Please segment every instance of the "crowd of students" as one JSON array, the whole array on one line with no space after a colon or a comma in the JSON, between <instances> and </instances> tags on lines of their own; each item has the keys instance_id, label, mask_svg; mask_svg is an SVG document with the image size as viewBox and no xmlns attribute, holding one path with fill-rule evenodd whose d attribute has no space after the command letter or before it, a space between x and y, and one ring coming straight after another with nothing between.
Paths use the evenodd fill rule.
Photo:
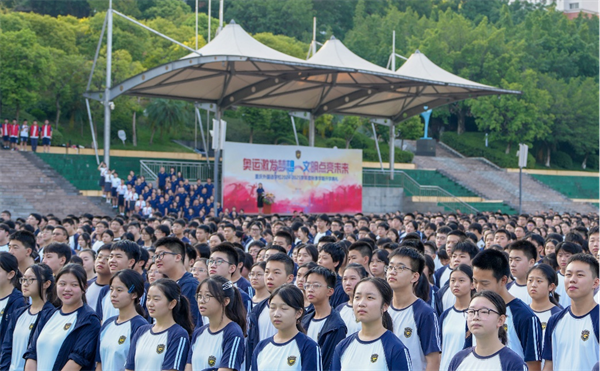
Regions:
<instances>
[{"instance_id":1,"label":"crowd of students","mask_svg":"<svg viewBox=\"0 0 600 371\"><path fill-rule=\"evenodd\" d=\"M49 152L52 136L52 127L47 119L41 127L35 119L30 127L27 120L23 120L23 124L19 124L16 119L11 122L6 118L0 126L0 132L2 133L3 149L15 151L26 151L27 149L28 142L30 142L32 152L36 152L39 140L42 139L43 151L45 153Z\"/></svg>"},{"instance_id":2,"label":"crowd of students","mask_svg":"<svg viewBox=\"0 0 600 371\"><path fill-rule=\"evenodd\" d=\"M109 217L84 214L63 219L35 214L15 221L7 210L0 214L0 331L1 340L0 369L15 370L337 370L598 370L599 352L599 247L598 216L549 212L534 215L389 213L384 215L336 215L248 216L230 215L184 218L176 213Z\"/></svg>"}]
</instances>

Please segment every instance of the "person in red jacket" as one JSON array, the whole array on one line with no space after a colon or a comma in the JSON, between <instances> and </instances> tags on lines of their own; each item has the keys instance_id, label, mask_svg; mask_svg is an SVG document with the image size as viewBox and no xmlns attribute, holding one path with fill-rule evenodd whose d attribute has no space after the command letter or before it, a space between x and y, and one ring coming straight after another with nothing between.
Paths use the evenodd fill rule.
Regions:
<instances>
[{"instance_id":1,"label":"person in red jacket","mask_svg":"<svg viewBox=\"0 0 600 371\"><path fill-rule=\"evenodd\" d=\"M41 135L42 139L43 151L45 153L49 153L50 143L51 145L52 132L52 128L48 120L45 120L44 124L41 129Z\"/></svg>"},{"instance_id":2,"label":"person in red jacket","mask_svg":"<svg viewBox=\"0 0 600 371\"><path fill-rule=\"evenodd\" d=\"M41 130L36 120L34 120L32 125L30 129L30 136L31 147L33 152L36 152L39 138L41 131Z\"/></svg>"},{"instance_id":3,"label":"person in red jacket","mask_svg":"<svg viewBox=\"0 0 600 371\"><path fill-rule=\"evenodd\" d=\"M11 149L14 151L18 149L18 139L20 131L20 127L16 120L12 120L14 121L10 127L10 135Z\"/></svg>"}]
</instances>

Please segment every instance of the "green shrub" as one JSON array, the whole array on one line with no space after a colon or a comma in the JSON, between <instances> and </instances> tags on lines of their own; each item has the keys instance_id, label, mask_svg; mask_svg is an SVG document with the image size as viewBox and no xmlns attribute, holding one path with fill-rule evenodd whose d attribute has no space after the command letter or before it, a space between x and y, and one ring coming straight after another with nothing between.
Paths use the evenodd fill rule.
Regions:
<instances>
[{"instance_id":1,"label":"green shrub","mask_svg":"<svg viewBox=\"0 0 600 371\"><path fill-rule=\"evenodd\" d=\"M556 166L567 169L571 169L573 166L573 161L570 155L566 153L561 151L557 151L552 155L551 159L551 163L555 165Z\"/></svg>"},{"instance_id":2,"label":"green shrub","mask_svg":"<svg viewBox=\"0 0 600 371\"><path fill-rule=\"evenodd\" d=\"M412 163L414 156L412 152L401 150L397 148L396 148L394 157L396 163Z\"/></svg>"},{"instance_id":3,"label":"green shrub","mask_svg":"<svg viewBox=\"0 0 600 371\"><path fill-rule=\"evenodd\" d=\"M340 149L345 149L346 147L346 143L344 139L340 138L333 137L326 140L326 145L329 149L330 148L336 147Z\"/></svg>"},{"instance_id":4,"label":"green shrub","mask_svg":"<svg viewBox=\"0 0 600 371\"><path fill-rule=\"evenodd\" d=\"M588 156L586 164L587 168L587 169L594 170L598 170L599 168L599 161L598 154L593 154L589 156Z\"/></svg>"},{"instance_id":5,"label":"green shrub","mask_svg":"<svg viewBox=\"0 0 600 371\"><path fill-rule=\"evenodd\" d=\"M64 145L68 144L64 142L64 139L63 135L59 129L53 128L52 133L52 145L55 146L61 146L62 144L66 144Z\"/></svg>"}]
</instances>

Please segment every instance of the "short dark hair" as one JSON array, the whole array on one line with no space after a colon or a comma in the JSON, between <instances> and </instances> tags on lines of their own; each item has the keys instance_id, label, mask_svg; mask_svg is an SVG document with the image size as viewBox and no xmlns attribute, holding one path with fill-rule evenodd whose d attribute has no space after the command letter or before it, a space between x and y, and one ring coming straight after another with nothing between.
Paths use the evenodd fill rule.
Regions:
<instances>
[{"instance_id":1,"label":"short dark hair","mask_svg":"<svg viewBox=\"0 0 600 371\"><path fill-rule=\"evenodd\" d=\"M406 237L400 245L400 247L408 247L412 248L421 254L424 254L424 246L420 239L408 239L407 241Z\"/></svg>"},{"instance_id":2,"label":"short dark hair","mask_svg":"<svg viewBox=\"0 0 600 371\"><path fill-rule=\"evenodd\" d=\"M269 256L269 257L266 262L280 262L284 264L286 275L289 275L294 273L294 263L291 257L290 258L287 254L281 253L276 253L276 254Z\"/></svg>"},{"instance_id":3,"label":"short dark hair","mask_svg":"<svg viewBox=\"0 0 600 371\"><path fill-rule=\"evenodd\" d=\"M494 234L495 237L495 235L500 233L505 234L508 240L512 240L512 234L508 231L505 229L498 229Z\"/></svg>"},{"instance_id":4,"label":"short dark hair","mask_svg":"<svg viewBox=\"0 0 600 371\"><path fill-rule=\"evenodd\" d=\"M493 249L486 249L478 254L472 261L472 266L482 270L491 270L495 279L499 281L504 277L510 277L510 268L509 261L505 253L501 251Z\"/></svg>"},{"instance_id":5,"label":"short dark hair","mask_svg":"<svg viewBox=\"0 0 600 371\"><path fill-rule=\"evenodd\" d=\"M373 250L372 245L364 241L359 240L349 246L348 251L352 251L354 250L359 251L362 257L363 257L367 256L369 259L369 263L371 258Z\"/></svg>"},{"instance_id":6,"label":"short dark hair","mask_svg":"<svg viewBox=\"0 0 600 371\"><path fill-rule=\"evenodd\" d=\"M220 252L226 254L228 259L229 263L236 266L236 268L239 262L239 258L236 249L231 243L227 242L222 242L211 249L211 255L216 252Z\"/></svg>"},{"instance_id":7,"label":"short dark hair","mask_svg":"<svg viewBox=\"0 0 600 371\"><path fill-rule=\"evenodd\" d=\"M115 250L119 250L123 251L126 255L128 259L134 259L136 264L140 259L141 254L139 245L133 241L127 240L121 240L113 243L110 249L111 252Z\"/></svg>"},{"instance_id":8,"label":"short dark hair","mask_svg":"<svg viewBox=\"0 0 600 371\"><path fill-rule=\"evenodd\" d=\"M10 235L9 240L13 240L21 242L26 249L29 248L33 251L32 252L36 251L36 238L34 234L28 231L17 231Z\"/></svg>"},{"instance_id":9,"label":"short dark hair","mask_svg":"<svg viewBox=\"0 0 600 371\"><path fill-rule=\"evenodd\" d=\"M171 233L171 232L168 226L164 225L165 224L161 224L155 228L155 231L158 230L160 231L167 236Z\"/></svg>"},{"instance_id":10,"label":"short dark hair","mask_svg":"<svg viewBox=\"0 0 600 371\"><path fill-rule=\"evenodd\" d=\"M469 241L463 241L465 242L460 242L453 246L451 253L452 254L457 251L461 252L465 252L469 254L470 258L471 259L472 259L479 253L479 249L476 245Z\"/></svg>"},{"instance_id":11,"label":"short dark hair","mask_svg":"<svg viewBox=\"0 0 600 371\"><path fill-rule=\"evenodd\" d=\"M265 248L265 250L275 250L279 252L277 253L282 253L287 254L287 252L285 248L281 246L273 244L269 244L268 247Z\"/></svg>"},{"instance_id":12,"label":"short dark hair","mask_svg":"<svg viewBox=\"0 0 600 371\"><path fill-rule=\"evenodd\" d=\"M528 260L534 259L532 260L537 261L537 248L530 241L524 240L518 240L511 243L508 247L509 252L512 250L522 251Z\"/></svg>"},{"instance_id":13,"label":"short dark hair","mask_svg":"<svg viewBox=\"0 0 600 371\"><path fill-rule=\"evenodd\" d=\"M186 224L185 220L181 219L177 219L172 223L174 224L178 224L182 226L183 227L187 226L186 225Z\"/></svg>"},{"instance_id":14,"label":"short dark hair","mask_svg":"<svg viewBox=\"0 0 600 371\"><path fill-rule=\"evenodd\" d=\"M172 252L181 255L182 259L181 260L182 264L185 258L186 250L185 245L179 238L175 237L164 237L155 242L155 248L163 246Z\"/></svg>"},{"instance_id":15,"label":"short dark hair","mask_svg":"<svg viewBox=\"0 0 600 371\"><path fill-rule=\"evenodd\" d=\"M330 255L334 263L339 263L335 267L336 272L338 271L341 264L345 256L343 249L338 244L334 243L326 243L319 248L319 252L323 252Z\"/></svg>"},{"instance_id":16,"label":"short dark hair","mask_svg":"<svg viewBox=\"0 0 600 371\"><path fill-rule=\"evenodd\" d=\"M66 264L70 261L72 254L71 248L66 244L62 243L53 242L48 245L48 246L44 248L44 254L49 253L56 253L59 258L64 257L65 257L65 264Z\"/></svg>"},{"instance_id":17,"label":"short dark hair","mask_svg":"<svg viewBox=\"0 0 600 371\"><path fill-rule=\"evenodd\" d=\"M446 226L443 226L436 230L436 235L439 234L444 234L448 235L451 231L452 233L452 229Z\"/></svg>"},{"instance_id":18,"label":"short dark hair","mask_svg":"<svg viewBox=\"0 0 600 371\"><path fill-rule=\"evenodd\" d=\"M309 270L309 272L304 276L306 280L308 276L312 274L320 275L323 277L329 288L335 288L337 280L337 274L334 272L322 266L317 266Z\"/></svg>"},{"instance_id":19,"label":"short dark hair","mask_svg":"<svg viewBox=\"0 0 600 371\"><path fill-rule=\"evenodd\" d=\"M421 275L425 266L425 259L422 254L418 252L418 251L411 247L404 246L397 249L389 255L389 260L396 256L405 257L409 258L411 261L411 269L415 272Z\"/></svg>"},{"instance_id":20,"label":"short dark hair","mask_svg":"<svg viewBox=\"0 0 600 371\"><path fill-rule=\"evenodd\" d=\"M583 251L582 247L579 245L575 243L571 242L561 242L556 246L555 250L555 254L558 256L560 250L564 250L564 251L569 253L574 254L582 253Z\"/></svg>"},{"instance_id":21,"label":"short dark hair","mask_svg":"<svg viewBox=\"0 0 600 371\"><path fill-rule=\"evenodd\" d=\"M481 234L483 230L482 225L476 222L471 224L470 224L468 228L466 229L470 230L474 230Z\"/></svg>"},{"instance_id":22,"label":"short dark hair","mask_svg":"<svg viewBox=\"0 0 600 371\"><path fill-rule=\"evenodd\" d=\"M591 255L583 253L579 253L570 257L568 261L567 265L573 262L579 261L588 264L592 272L592 276L594 279L599 277L599 262Z\"/></svg>"},{"instance_id":23,"label":"short dark hair","mask_svg":"<svg viewBox=\"0 0 600 371\"><path fill-rule=\"evenodd\" d=\"M588 233L588 240L591 235L600 233L600 230L598 226L595 226L591 228L590 229Z\"/></svg>"},{"instance_id":24,"label":"short dark hair","mask_svg":"<svg viewBox=\"0 0 600 371\"><path fill-rule=\"evenodd\" d=\"M275 235L275 237L280 237L285 238L287 246L291 246L293 242L293 238L291 234L285 230L279 230Z\"/></svg>"}]
</instances>

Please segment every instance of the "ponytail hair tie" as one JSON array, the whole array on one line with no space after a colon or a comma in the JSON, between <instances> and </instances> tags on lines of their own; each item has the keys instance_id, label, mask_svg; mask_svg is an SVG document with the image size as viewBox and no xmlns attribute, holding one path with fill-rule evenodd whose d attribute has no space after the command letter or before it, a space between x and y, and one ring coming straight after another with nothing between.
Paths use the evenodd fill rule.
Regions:
<instances>
[{"instance_id":1,"label":"ponytail hair tie","mask_svg":"<svg viewBox=\"0 0 600 371\"><path fill-rule=\"evenodd\" d=\"M135 288L134 284L132 284L129 289L128 292L128 293L132 293L133 292Z\"/></svg>"},{"instance_id":2,"label":"ponytail hair tie","mask_svg":"<svg viewBox=\"0 0 600 371\"><path fill-rule=\"evenodd\" d=\"M230 281L228 281L224 283L223 282L222 289L225 291L229 289L232 289L233 287L233 283Z\"/></svg>"}]
</instances>

